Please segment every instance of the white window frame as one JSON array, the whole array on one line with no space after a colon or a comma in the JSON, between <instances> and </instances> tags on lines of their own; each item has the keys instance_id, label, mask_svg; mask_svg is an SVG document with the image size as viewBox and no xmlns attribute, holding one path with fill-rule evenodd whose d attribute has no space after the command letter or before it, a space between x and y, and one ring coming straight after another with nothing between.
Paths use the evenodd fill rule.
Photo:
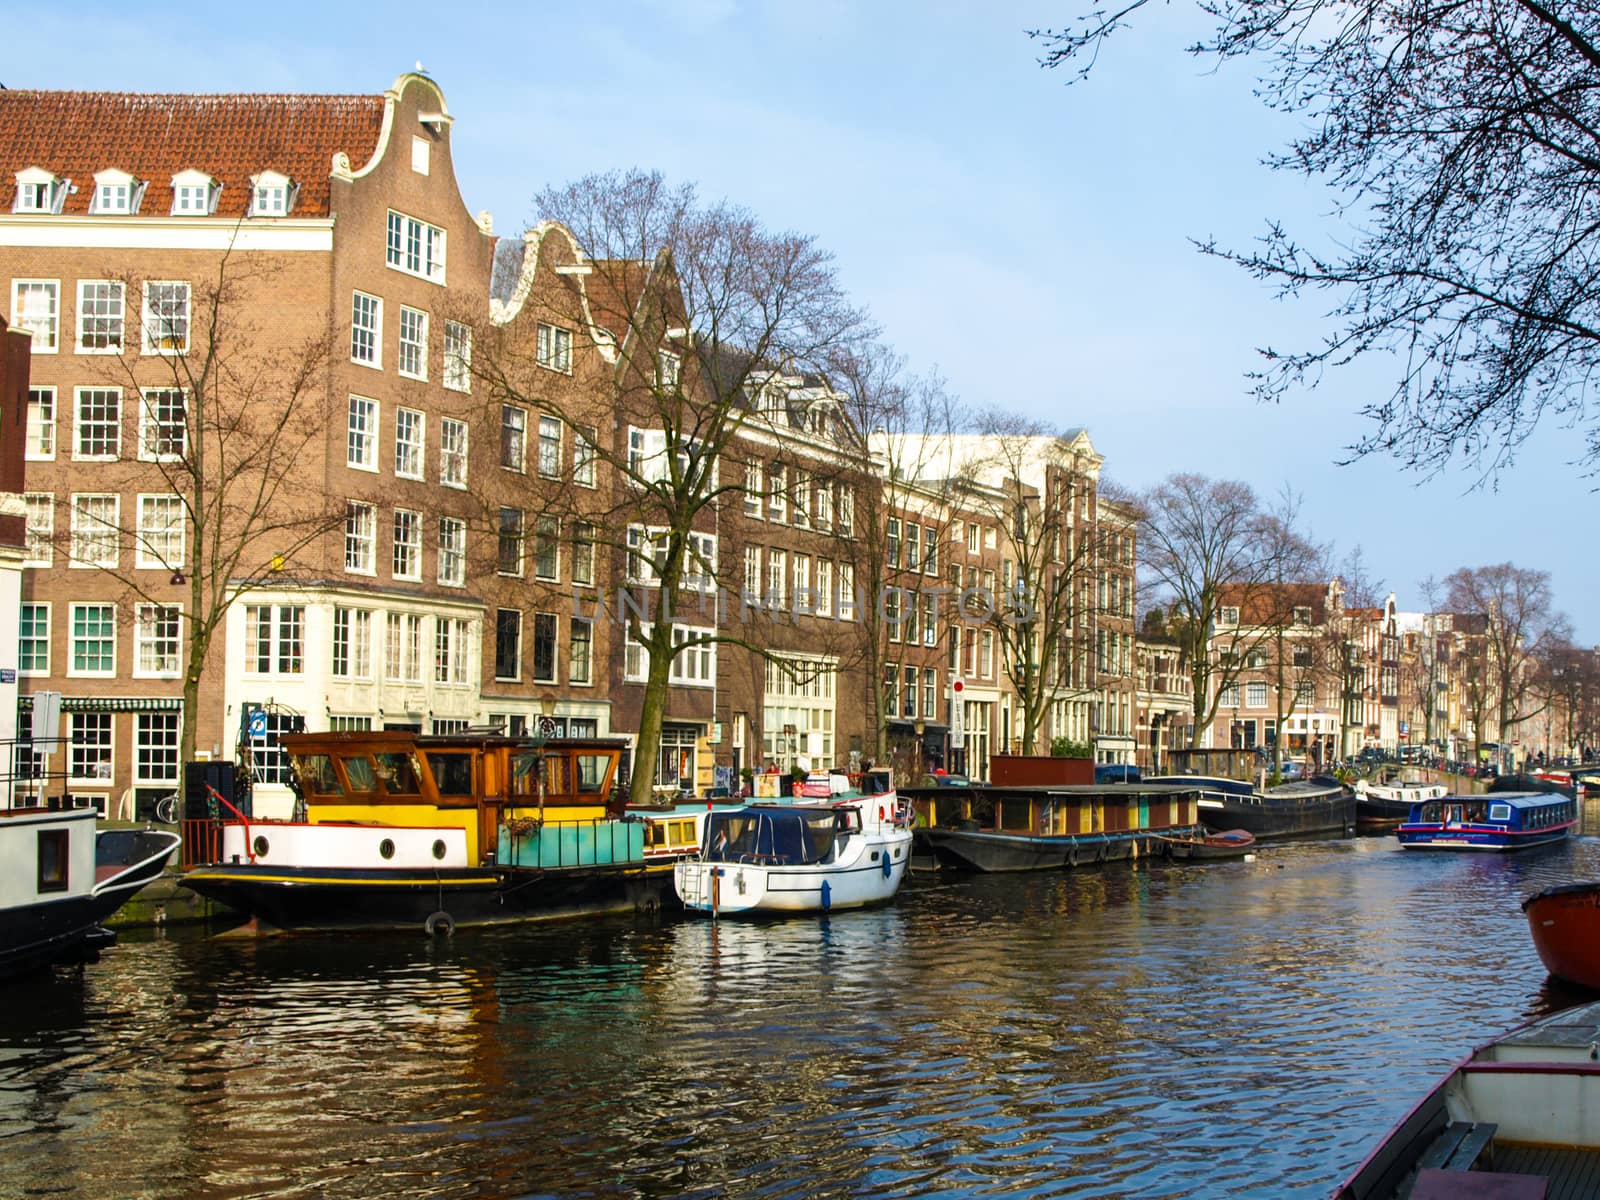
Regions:
<instances>
[{"instance_id":1,"label":"white window frame","mask_svg":"<svg viewBox=\"0 0 1600 1200\"><path fill-rule=\"evenodd\" d=\"M431 143L428 138L420 135L413 135L411 143L411 168L414 173L425 176L430 174Z\"/></svg>"},{"instance_id":2,"label":"white window frame","mask_svg":"<svg viewBox=\"0 0 1600 1200\"><path fill-rule=\"evenodd\" d=\"M428 311L400 305L398 329L397 370L401 376L426 382L428 376L428 338L429 316Z\"/></svg>"},{"instance_id":3,"label":"white window frame","mask_svg":"<svg viewBox=\"0 0 1600 1200\"><path fill-rule=\"evenodd\" d=\"M636 482L647 484L658 483L668 478L669 470L667 455L667 436L664 430L630 426L628 432L628 469L636 478Z\"/></svg>"},{"instance_id":4,"label":"white window frame","mask_svg":"<svg viewBox=\"0 0 1600 1200\"><path fill-rule=\"evenodd\" d=\"M352 289L350 359L352 363L378 370L382 370L382 356L383 298L356 289Z\"/></svg>"},{"instance_id":5,"label":"white window frame","mask_svg":"<svg viewBox=\"0 0 1600 1200\"><path fill-rule=\"evenodd\" d=\"M575 428L573 443L573 483L578 487L597 488L598 434L594 426L580 426Z\"/></svg>"},{"instance_id":6,"label":"white window frame","mask_svg":"<svg viewBox=\"0 0 1600 1200\"><path fill-rule=\"evenodd\" d=\"M74 391L74 433L72 457L74 461L99 462L119 460L122 418L122 390L117 387L80 387ZM109 430L109 436L101 439L111 444L111 450L83 450L85 434L90 429ZM113 400L115 405L115 416L108 418L105 414L94 415L88 420L84 419L85 401L93 397L101 397L108 411Z\"/></svg>"},{"instance_id":7,"label":"white window frame","mask_svg":"<svg viewBox=\"0 0 1600 1200\"><path fill-rule=\"evenodd\" d=\"M335 678L350 679L372 679L371 641L372 611L365 609L336 606L333 611L330 668L330 675Z\"/></svg>"},{"instance_id":8,"label":"white window frame","mask_svg":"<svg viewBox=\"0 0 1600 1200\"><path fill-rule=\"evenodd\" d=\"M246 604L244 608L244 635L243 674L257 678L270 677L298 678L305 675L307 642L306 606L293 604ZM264 671L259 665L264 655L269 665Z\"/></svg>"},{"instance_id":9,"label":"white window frame","mask_svg":"<svg viewBox=\"0 0 1600 1200\"><path fill-rule=\"evenodd\" d=\"M137 511L136 518L135 567L170 571L182 568L185 562L186 522L182 497L176 494L141 494L136 497ZM163 513L168 519L166 523L156 524L155 517Z\"/></svg>"},{"instance_id":10,"label":"white window frame","mask_svg":"<svg viewBox=\"0 0 1600 1200\"><path fill-rule=\"evenodd\" d=\"M438 520L437 581L442 586L463 587L465 579L466 527L464 519L442 516Z\"/></svg>"},{"instance_id":11,"label":"white window frame","mask_svg":"<svg viewBox=\"0 0 1600 1200\"><path fill-rule=\"evenodd\" d=\"M569 619L568 650L568 683L573 686L594 686L594 620L574 616ZM584 648L581 654L578 649L581 644ZM585 636L579 638L580 628Z\"/></svg>"},{"instance_id":12,"label":"white window frame","mask_svg":"<svg viewBox=\"0 0 1600 1200\"><path fill-rule=\"evenodd\" d=\"M12 281L11 314L11 328L19 330L31 331L31 351L32 355L58 354L60 341L60 279L19 278ZM46 313L35 312L36 302L35 297L45 300Z\"/></svg>"},{"instance_id":13,"label":"white window frame","mask_svg":"<svg viewBox=\"0 0 1600 1200\"><path fill-rule=\"evenodd\" d=\"M78 279L74 351L81 355L120 355L125 349L126 327L126 289L123 281L108 279ZM92 336L102 344L88 345L85 336ZM88 332L91 320L98 323L92 335Z\"/></svg>"},{"instance_id":14,"label":"white window frame","mask_svg":"<svg viewBox=\"0 0 1600 1200\"><path fill-rule=\"evenodd\" d=\"M67 190L63 179L42 168L30 167L17 172L15 176L17 185L12 212L19 214L57 214Z\"/></svg>"},{"instance_id":15,"label":"white window frame","mask_svg":"<svg viewBox=\"0 0 1600 1200\"><path fill-rule=\"evenodd\" d=\"M138 445L138 459L145 462L181 462L187 453L187 395L181 388L146 388L141 390L140 421L140 433ZM174 396L178 398L181 405L176 419L162 406ZM176 434L177 450L169 449L174 440Z\"/></svg>"},{"instance_id":16,"label":"white window frame","mask_svg":"<svg viewBox=\"0 0 1600 1200\"><path fill-rule=\"evenodd\" d=\"M101 602L74 602L69 605L68 649L67 676L77 678L113 678L116 674L117 648L116 604ZM109 612L108 634L91 638L79 638L79 614L89 610L99 610L102 618ZM96 660L108 657L111 665L108 669L78 667L80 644L86 646L91 642L110 645L108 655L96 655Z\"/></svg>"},{"instance_id":17,"label":"white window frame","mask_svg":"<svg viewBox=\"0 0 1600 1200\"><path fill-rule=\"evenodd\" d=\"M376 508L373 504L361 501L347 500L344 541L345 553L345 573L370 576L375 575Z\"/></svg>"},{"instance_id":18,"label":"white window frame","mask_svg":"<svg viewBox=\"0 0 1600 1200\"><path fill-rule=\"evenodd\" d=\"M422 577L422 514L415 510L396 508L393 512L391 570L392 577L397 580L420 581Z\"/></svg>"},{"instance_id":19,"label":"white window frame","mask_svg":"<svg viewBox=\"0 0 1600 1200\"><path fill-rule=\"evenodd\" d=\"M596 551L595 528L593 524L581 521L573 521L572 526L570 573L571 582L576 586L590 587L595 584Z\"/></svg>"},{"instance_id":20,"label":"white window frame","mask_svg":"<svg viewBox=\"0 0 1600 1200\"><path fill-rule=\"evenodd\" d=\"M277 217L286 216L292 211L298 189L287 176L275 171L267 170L251 176L250 217Z\"/></svg>"},{"instance_id":21,"label":"white window frame","mask_svg":"<svg viewBox=\"0 0 1600 1200\"><path fill-rule=\"evenodd\" d=\"M27 422L25 446L25 459L29 461L53 461L56 457L57 388L52 385L29 387L28 395Z\"/></svg>"},{"instance_id":22,"label":"white window frame","mask_svg":"<svg viewBox=\"0 0 1600 1200\"><path fill-rule=\"evenodd\" d=\"M442 486L463 489L467 488L468 470L469 425L464 421L444 416L441 420L440 441L440 482Z\"/></svg>"},{"instance_id":23,"label":"white window frame","mask_svg":"<svg viewBox=\"0 0 1600 1200\"><path fill-rule=\"evenodd\" d=\"M176 783L179 776L179 755L181 746L182 724L181 714L174 712L146 712L136 714L134 725L134 782L153 785Z\"/></svg>"},{"instance_id":24,"label":"white window frame","mask_svg":"<svg viewBox=\"0 0 1600 1200\"><path fill-rule=\"evenodd\" d=\"M497 515L495 532L496 540L496 574L504 577L523 578L526 568L526 539L527 531L525 510L510 506L499 506ZM506 552L508 538L515 549L515 563L508 568ZM516 519L514 524L506 523L512 514Z\"/></svg>"},{"instance_id":25,"label":"white window frame","mask_svg":"<svg viewBox=\"0 0 1600 1200\"><path fill-rule=\"evenodd\" d=\"M117 568L120 558L120 495L115 493L74 493L71 499L71 552L70 567L77 569ZM109 502L109 522L104 515L93 515L88 511L87 502ZM107 547L103 557L89 558L83 553L99 546Z\"/></svg>"},{"instance_id":26,"label":"white window frame","mask_svg":"<svg viewBox=\"0 0 1600 1200\"><path fill-rule=\"evenodd\" d=\"M559 614L552 612L534 611L529 643L530 655L530 678L533 683L550 684L559 682L561 674L560 640L561 636ZM548 672L541 675L539 665L540 625L545 626L549 632L550 659Z\"/></svg>"},{"instance_id":27,"label":"white window frame","mask_svg":"<svg viewBox=\"0 0 1600 1200\"><path fill-rule=\"evenodd\" d=\"M347 467L373 473L378 471L377 452L380 423L380 405L378 400L350 393L348 405L347 430Z\"/></svg>"},{"instance_id":28,"label":"white window frame","mask_svg":"<svg viewBox=\"0 0 1600 1200\"><path fill-rule=\"evenodd\" d=\"M46 601L23 601L19 606L19 617L18 674L23 677L48 677L51 673L51 662L52 604ZM43 645L42 667L23 663L32 663L32 658L23 654L23 646L28 644ZM31 613L36 622L42 613L42 629L36 625L30 629L24 618Z\"/></svg>"},{"instance_id":29,"label":"white window frame","mask_svg":"<svg viewBox=\"0 0 1600 1200\"><path fill-rule=\"evenodd\" d=\"M67 767L69 782L76 785L107 786L114 777L116 720L113 712L82 711L71 714ZM93 741L87 740L80 735L92 729L96 735ZM82 770L83 766L91 766L93 770Z\"/></svg>"},{"instance_id":30,"label":"white window frame","mask_svg":"<svg viewBox=\"0 0 1600 1200\"><path fill-rule=\"evenodd\" d=\"M208 216L214 213L220 188L212 177L198 170L186 170L171 177L173 200L170 216Z\"/></svg>"},{"instance_id":31,"label":"white window frame","mask_svg":"<svg viewBox=\"0 0 1600 1200\"><path fill-rule=\"evenodd\" d=\"M536 461L536 471L543 478L560 478L563 443L563 424L559 417L541 413L538 418Z\"/></svg>"},{"instance_id":32,"label":"white window frame","mask_svg":"<svg viewBox=\"0 0 1600 1200\"><path fill-rule=\"evenodd\" d=\"M396 477L421 480L424 476L426 413L420 410L397 405L396 412L394 453L394 473Z\"/></svg>"},{"instance_id":33,"label":"white window frame","mask_svg":"<svg viewBox=\"0 0 1600 1200\"><path fill-rule=\"evenodd\" d=\"M177 678L181 672L182 620L181 608L177 605L141 603L136 606L135 629L135 645L132 675L136 678Z\"/></svg>"},{"instance_id":34,"label":"white window frame","mask_svg":"<svg viewBox=\"0 0 1600 1200\"><path fill-rule=\"evenodd\" d=\"M534 531L534 544L532 557L534 578L542 582L558 582L560 578L561 544L560 518L547 514L541 514L536 517ZM544 560L548 552L549 570L545 569Z\"/></svg>"},{"instance_id":35,"label":"white window frame","mask_svg":"<svg viewBox=\"0 0 1600 1200\"><path fill-rule=\"evenodd\" d=\"M521 474L526 474L526 462L528 411L518 405L502 404L501 408L499 465L501 469Z\"/></svg>"},{"instance_id":36,"label":"white window frame","mask_svg":"<svg viewBox=\"0 0 1600 1200\"><path fill-rule=\"evenodd\" d=\"M24 493L26 531L23 567L50 568L53 564L55 525L55 502L53 493Z\"/></svg>"},{"instance_id":37,"label":"white window frame","mask_svg":"<svg viewBox=\"0 0 1600 1200\"><path fill-rule=\"evenodd\" d=\"M1268 704L1268 684L1264 681L1247 681L1245 689L1246 695L1245 708L1265 709Z\"/></svg>"},{"instance_id":38,"label":"white window frame","mask_svg":"<svg viewBox=\"0 0 1600 1200\"><path fill-rule=\"evenodd\" d=\"M545 322L536 322L536 363L540 367L568 375L572 374L572 360L573 330Z\"/></svg>"},{"instance_id":39,"label":"white window frame","mask_svg":"<svg viewBox=\"0 0 1600 1200\"><path fill-rule=\"evenodd\" d=\"M472 329L468 324L446 320L445 325L442 385L448 390L471 393Z\"/></svg>"},{"instance_id":40,"label":"white window frame","mask_svg":"<svg viewBox=\"0 0 1600 1200\"><path fill-rule=\"evenodd\" d=\"M675 352L663 349L658 352L656 379L658 388L664 390L676 389L681 381L682 356Z\"/></svg>"},{"instance_id":41,"label":"white window frame","mask_svg":"<svg viewBox=\"0 0 1600 1200\"><path fill-rule=\"evenodd\" d=\"M95 174L90 211L92 215L132 215L137 213L143 186L136 178L127 172L116 169L107 169Z\"/></svg>"},{"instance_id":42,"label":"white window frame","mask_svg":"<svg viewBox=\"0 0 1600 1200\"><path fill-rule=\"evenodd\" d=\"M192 288L186 280L151 280L144 283L142 289L143 296L141 354L148 356L172 357L186 355L190 349L192 330ZM181 296L181 317L162 310L163 305L176 301ZM176 334L181 326L181 338Z\"/></svg>"},{"instance_id":43,"label":"white window frame","mask_svg":"<svg viewBox=\"0 0 1600 1200\"><path fill-rule=\"evenodd\" d=\"M690 649L675 651L669 671L669 685L710 689L716 686L717 642L713 640ZM646 646L632 637L631 627L624 625L624 678L626 682L641 683L648 678L649 652ZM675 624L671 627L674 647L681 647L694 638L703 636L715 639L717 631L713 628ZM651 623L642 623L640 632L647 636L652 628Z\"/></svg>"},{"instance_id":44,"label":"white window frame","mask_svg":"<svg viewBox=\"0 0 1600 1200\"><path fill-rule=\"evenodd\" d=\"M446 233L443 229L399 211L389 209L387 217L385 264L391 269L442 285L446 278Z\"/></svg>"}]
</instances>

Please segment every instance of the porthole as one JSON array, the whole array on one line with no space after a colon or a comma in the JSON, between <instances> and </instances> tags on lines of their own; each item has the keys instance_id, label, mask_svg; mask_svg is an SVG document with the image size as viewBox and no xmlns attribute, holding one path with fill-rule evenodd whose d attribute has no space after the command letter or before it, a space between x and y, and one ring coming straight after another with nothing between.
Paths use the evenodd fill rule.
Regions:
<instances>
[{"instance_id":1,"label":"porthole","mask_svg":"<svg viewBox=\"0 0 1600 1200\"><path fill-rule=\"evenodd\" d=\"M391 839L385 838L380 842L379 849L380 856L386 860L393 859L395 852L395 847L394 843Z\"/></svg>"},{"instance_id":2,"label":"porthole","mask_svg":"<svg viewBox=\"0 0 1600 1200\"><path fill-rule=\"evenodd\" d=\"M871 854L871 861L875 862L879 861L879 852L875 850Z\"/></svg>"},{"instance_id":3,"label":"porthole","mask_svg":"<svg viewBox=\"0 0 1600 1200\"><path fill-rule=\"evenodd\" d=\"M433 857L437 860L443 860L446 855L447 850L445 842L440 838L433 843L432 850Z\"/></svg>"},{"instance_id":4,"label":"porthole","mask_svg":"<svg viewBox=\"0 0 1600 1200\"><path fill-rule=\"evenodd\" d=\"M266 857L269 851L270 846L267 838L263 836L258 836L254 838L253 845L254 856L258 858Z\"/></svg>"}]
</instances>

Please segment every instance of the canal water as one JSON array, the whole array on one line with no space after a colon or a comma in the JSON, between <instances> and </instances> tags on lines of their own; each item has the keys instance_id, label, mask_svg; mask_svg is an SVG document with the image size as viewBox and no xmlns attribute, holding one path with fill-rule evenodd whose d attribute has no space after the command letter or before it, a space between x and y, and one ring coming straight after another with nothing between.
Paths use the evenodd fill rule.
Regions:
<instances>
[{"instance_id":1,"label":"canal water","mask_svg":"<svg viewBox=\"0 0 1600 1200\"><path fill-rule=\"evenodd\" d=\"M413 936L232 940L183 929L131 935L85 972L0 989L0 1197L365 1197L1326 1196L1429 1084L1475 1044L1526 1018L1587 998L1549 982L1530 945L1518 900L1544 886L1600 874L1600 840L1511 857L1401 853L1390 838L1267 846L1254 863L1113 865L1058 874L1002 877L914 876L888 909L766 924L622 920L458 935L440 943Z\"/></svg>"}]
</instances>

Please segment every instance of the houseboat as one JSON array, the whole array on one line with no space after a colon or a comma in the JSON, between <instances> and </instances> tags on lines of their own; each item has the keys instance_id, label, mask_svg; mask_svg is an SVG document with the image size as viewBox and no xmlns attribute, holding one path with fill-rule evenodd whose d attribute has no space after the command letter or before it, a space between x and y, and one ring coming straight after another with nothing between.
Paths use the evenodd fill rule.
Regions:
<instances>
[{"instance_id":1,"label":"houseboat","mask_svg":"<svg viewBox=\"0 0 1600 1200\"><path fill-rule=\"evenodd\" d=\"M1409 817L1413 805L1434 799L1440 799L1449 793L1444 783L1396 782L1385 784L1372 784L1365 780L1358 780L1353 786L1356 802L1357 827L1359 832L1371 834L1391 832Z\"/></svg>"},{"instance_id":2,"label":"houseboat","mask_svg":"<svg viewBox=\"0 0 1600 1200\"><path fill-rule=\"evenodd\" d=\"M696 855L676 861L674 877L675 892L686 909L715 916L825 913L884 903L895 895L907 872L911 851L910 810L902 805L887 771L868 772L855 788L845 773L812 773L787 801L779 799L708 812L702 822L702 842Z\"/></svg>"},{"instance_id":3,"label":"houseboat","mask_svg":"<svg viewBox=\"0 0 1600 1200\"><path fill-rule=\"evenodd\" d=\"M965 871L1004 872L1059 869L1166 852L1160 835L1187 836L1203 832L1198 814L1198 792L1191 785L1146 782L1119 784L942 787L907 791L916 815L915 830L919 858L931 857L939 867Z\"/></svg>"},{"instance_id":4,"label":"houseboat","mask_svg":"<svg viewBox=\"0 0 1600 1200\"><path fill-rule=\"evenodd\" d=\"M116 934L100 925L163 871L179 842L171 832L139 829L98 829L95 808L0 808L0 978L12 977L54 965L70 965L92 961L115 940Z\"/></svg>"},{"instance_id":5,"label":"houseboat","mask_svg":"<svg viewBox=\"0 0 1600 1200\"><path fill-rule=\"evenodd\" d=\"M1600 1001L1566 1010L1520 1027L1479 1048L1459 1064L1395 1125L1357 1170L1334 1191L1334 1200L1457 1200L1464 1197L1569 1198L1593 1196L1600 1173L1600 1068L1595 1048L1600 1042Z\"/></svg>"},{"instance_id":6,"label":"houseboat","mask_svg":"<svg viewBox=\"0 0 1600 1200\"><path fill-rule=\"evenodd\" d=\"M1600 881L1587 881L1552 887L1524 900L1521 906L1528 922L1533 943L1542 963L1554 977L1600 992Z\"/></svg>"},{"instance_id":7,"label":"houseboat","mask_svg":"<svg viewBox=\"0 0 1600 1200\"><path fill-rule=\"evenodd\" d=\"M1487 795L1449 795L1413 805L1409 818L1395 830L1401 845L1408 849L1470 850L1498 852L1525 849L1567 839L1577 822L1576 801L1559 793L1528 792Z\"/></svg>"},{"instance_id":8,"label":"houseboat","mask_svg":"<svg viewBox=\"0 0 1600 1200\"><path fill-rule=\"evenodd\" d=\"M670 846L695 828L667 824L677 810L630 813L612 797L625 744L622 740L513 738L494 733L431 735L388 731L290 734L282 738L303 816L293 820L255 820L231 807L207 821L185 821L186 845L200 848L198 864L181 876L182 885L253 918L260 930L417 929L437 934L462 926L655 908L672 898Z\"/></svg>"},{"instance_id":9,"label":"houseboat","mask_svg":"<svg viewBox=\"0 0 1600 1200\"><path fill-rule=\"evenodd\" d=\"M1241 828L1259 840L1354 835L1357 818L1355 796L1335 779L1321 778L1260 788L1250 782L1221 776L1176 775L1148 778L1148 782L1187 786L1198 791L1199 818L1208 830L1219 833Z\"/></svg>"}]
</instances>

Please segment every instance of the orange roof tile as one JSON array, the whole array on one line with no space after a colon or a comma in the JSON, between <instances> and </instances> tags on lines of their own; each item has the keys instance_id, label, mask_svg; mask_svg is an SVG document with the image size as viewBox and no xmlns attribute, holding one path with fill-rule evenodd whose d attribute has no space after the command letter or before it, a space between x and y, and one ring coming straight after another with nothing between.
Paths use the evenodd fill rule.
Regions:
<instances>
[{"instance_id":1,"label":"orange roof tile","mask_svg":"<svg viewBox=\"0 0 1600 1200\"><path fill-rule=\"evenodd\" d=\"M357 171L372 158L382 126L386 98L381 95L348 96L261 94L201 95L19 90L0 90L0 211L9 212L16 196L16 171L38 166L71 181L78 189L64 200L63 213L87 214L93 192L93 175L107 169L121 169L148 183L139 214L164 215L172 210L171 176L194 168L222 183L216 214L238 218L247 211L251 176L268 169L287 175L300 188L292 216L327 216L329 211L329 174L334 153L344 151Z\"/></svg>"}]
</instances>

